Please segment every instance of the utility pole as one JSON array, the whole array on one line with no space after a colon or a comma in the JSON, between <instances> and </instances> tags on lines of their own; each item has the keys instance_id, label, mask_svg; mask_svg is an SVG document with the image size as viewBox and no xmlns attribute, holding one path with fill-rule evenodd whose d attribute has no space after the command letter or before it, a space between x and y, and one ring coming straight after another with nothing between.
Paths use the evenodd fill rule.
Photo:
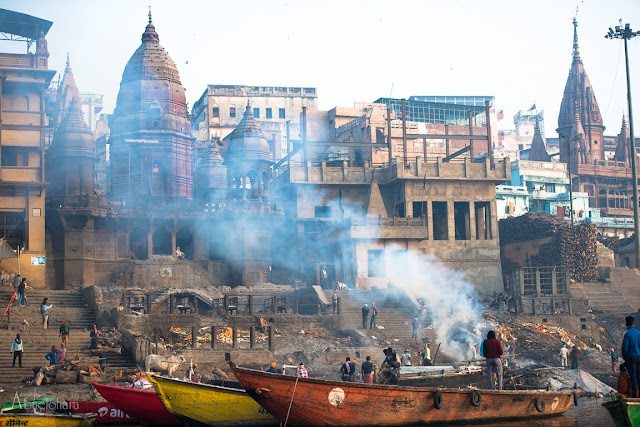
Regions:
<instances>
[{"instance_id":1,"label":"utility pole","mask_svg":"<svg viewBox=\"0 0 640 427\"><path fill-rule=\"evenodd\" d=\"M622 28L622 20L620 20L620 25L615 27L615 32L611 27L605 37L608 39L624 39L626 70L627 92L631 150L632 157L631 162L632 168L633 190L634 218L634 227L635 237L634 241L635 249L635 268L640 268L640 230L638 190L637 163L637 155L633 123L632 102L630 80L628 50L628 40L639 35L640 31L635 32L630 28L630 24L626 23Z\"/></svg>"}]
</instances>

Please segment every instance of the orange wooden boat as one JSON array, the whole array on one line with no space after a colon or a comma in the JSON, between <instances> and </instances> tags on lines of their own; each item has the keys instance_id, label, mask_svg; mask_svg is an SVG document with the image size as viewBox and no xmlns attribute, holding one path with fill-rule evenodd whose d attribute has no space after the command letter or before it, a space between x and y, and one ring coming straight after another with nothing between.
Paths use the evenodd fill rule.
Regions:
<instances>
[{"instance_id":1,"label":"orange wooden boat","mask_svg":"<svg viewBox=\"0 0 640 427\"><path fill-rule=\"evenodd\" d=\"M293 425L318 426L388 426L414 424L436 424L502 421L520 419L535 419L560 415L576 402L579 390L559 391L481 390L409 387L365 384L304 378L269 373L238 367L231 361L230 366L238 381L255 400L277 419Z\"/></svg>"}]
</instances>

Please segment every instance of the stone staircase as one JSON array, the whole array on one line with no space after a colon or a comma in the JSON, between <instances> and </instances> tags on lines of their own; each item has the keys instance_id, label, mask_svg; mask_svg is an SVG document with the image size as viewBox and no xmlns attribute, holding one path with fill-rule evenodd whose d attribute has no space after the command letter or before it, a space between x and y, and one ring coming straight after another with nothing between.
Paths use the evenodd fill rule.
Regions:
<instances>
[{"instance_id":1,"label":"stone staircase","mask_svg":"<svg viewBox=\"0 0 640 427\"><path fill-rule=\"evenodd\" d=\"M389 342L389 345L401 352L405 348L410 348L415 351L423 349L422 338L428 338L431 342L435 342L435 331L430 328L420 328L418 335L418 345L412 344L412 328L411 323L414 317L420 317L417 309L407 297L400 300L390 298L389 293L384 290L366 291L358 289L338 292L341 299L341 316L343 325L353 325L352 329L370 338L373 336L382 341ZM385 329L362 329L362 315L361 308L366 303L371 307L371 302L375 302L378 309L378 315L376 321L377 326L381 326ZM332 291L325 291L328 299L331 300Z\"/></svg>"},{"instance_id":2,"label":"stone staircase","mask_svg":"<svg viewBox=\"0 0 640 427\"><path fill-rule=\"evenodd\" d=\"M59 327L63 319L67 320L71 329L66 359L83 358L88 362L97 365L99 357L91 355L89 331L95 321L95 314L86 304L81 291L71 291L28 289L27 294L30 306L17 306L17 298L11 309L9 319L0 317L0 378L0 385L19 382L25 378L33 376L33 368L49 364L43 356L50 351L52 345L60 347ZM21 334L24 345L22 368L11 368L13 354L9 352L11 343L17 333ZM135 365L129 356L125 354L121 355L107 353L107 364L111 367L131 367ZM48 329L44 330L42 324L42 317L40 313L40 304L45 297L49 298L48 303L53 305ZM0 309L4 314L13 292L6 288L0 292ZM23 321L28 322L28 328Z\"/></svg>"},{"instance_id":3,"label":"stone staircase","mask_svg":"<svg viewBox=\"0 0 640 427\"><path fill-rule=\"evenodd\" d=\"M600 283L595 281L594 283L571 283L571 294L573 298L580 298L586 301L590 309L596 312L611 314L622 314L626 315L635 311L632 306L623 293L617 288L615 283L611 282Z\"/></svg>"},{"instance_id":4,"label":"stone staircase","mask_svg":"<svg viewBox=\"0 0 640 427\"><path fill-rule=\"evenodd\" d=\"M640 308L640 270L636 269L632 269L625 267L617 267L611 269L610 280L623 296L627 302L632 308L632 312L638 311Z\"/></svg>"}]
</instances>

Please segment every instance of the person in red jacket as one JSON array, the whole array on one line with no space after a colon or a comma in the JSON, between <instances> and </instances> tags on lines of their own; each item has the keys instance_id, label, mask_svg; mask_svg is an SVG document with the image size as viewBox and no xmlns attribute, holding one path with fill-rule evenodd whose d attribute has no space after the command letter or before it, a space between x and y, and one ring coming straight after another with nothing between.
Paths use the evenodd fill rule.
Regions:
<instances>
[{"instance_id":1,"label":"person in red jacket","mask_svg":"<svg viewBox=\"0 0 640 427\"><path fill-rule=\"evenodd\" d=\"M487 372L489 383L489 389L494 389L494 374L497 378L497 388L501 391L502 385L503 373L501 359L501 355L504 353L500 341L496 337L496 333L492 330L487 333L487 339L483 341L483 353L487 363Z\"/></svg>"}]
</instances>

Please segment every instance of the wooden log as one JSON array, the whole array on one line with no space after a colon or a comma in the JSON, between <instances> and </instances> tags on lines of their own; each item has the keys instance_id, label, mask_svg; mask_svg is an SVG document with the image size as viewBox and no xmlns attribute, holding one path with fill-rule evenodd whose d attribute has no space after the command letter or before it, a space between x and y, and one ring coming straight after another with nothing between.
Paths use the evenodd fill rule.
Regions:
<instances>
[{"instance_id":1,"label":"wooden log","mask_svg":"<svg viewBox=\"0 0 640 427\"><path fill-rule=\"evenodd\" d=\"M57 370L55 378L55 382L58 384L73 384L77 383L78 372L77 371L73 371Z\"/></svg>"}]
</instances>

